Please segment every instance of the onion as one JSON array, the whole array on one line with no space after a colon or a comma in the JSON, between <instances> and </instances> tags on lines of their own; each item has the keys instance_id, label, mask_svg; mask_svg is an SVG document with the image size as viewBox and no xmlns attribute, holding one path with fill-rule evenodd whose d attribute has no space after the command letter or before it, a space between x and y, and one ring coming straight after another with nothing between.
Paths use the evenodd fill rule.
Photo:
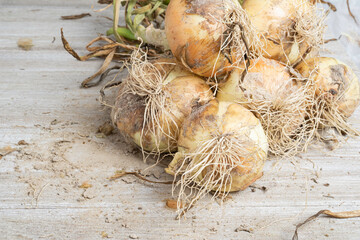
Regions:
<instances>
[{"instance_id":1,"label":"onion","mask_svg":"<svg viewBox=\"0 0 360 240\"><path fill-rule=\"evenodd\" d=\"M132 66L129 70L129 75L121 85L112 114L113 121L121 132L127 139L141 147L142 150L152 153L156 153L171 152L177 150L177 140L180 127L185 117L190 114L192 105L200 102L212 100L212 92L206 84L204 80L190 73L183 68L174 64L174 59L161 59L151 62L146 59L138 59L133 56Z\"/></svg>"},{"instance_id":2,"label":"onion","mask_svg":"<svg viewBox=\"0 0 360 240\"><path fill-rule=\"evenodd\" d=\"M249 18L256 29L263 44L262 54L265 57L277 60L290 65L296 63L306 56L312 50L318 48L319 45L323 43L323 36L324 30L323 17L316 12L317 8L307 0L245 0L242 5L248 14Z\"/></svg>"},{"instance_id":3,"label":"onion","mask_svg":"<svg viewBox=\"0 0 360 240\"><path fill-rule=\"evenodd\" d=\"M165 23L165 30L169 46L175 57L188 69L198 75L206 77L220 76L230 70L232 65L243 61L246 50L245 42L250 47L256 50L257 40L256 35L245 12L242 8L237 0L192 0L188 1L180 0L171 0L166 12ZM252 58L256 51L255 50L247 57Z\"/></svg>"},{"instance_id":4,"label":"onion","mask_svg":"<svg viewBox=\"0 0 360 240\"><path fill-rule=\"evenodd\" d=\"M177 184L180 188L180 199L186 202L191 201L195 201L208 192L213 191L215 197L224 197L228 192L243 190L263 175L262 171L267 154L268 146L266 137L259 121L250 111L238 104L235 103L212 100L206 104L196 107L191 114L184 122L178 142L179 148L174 158L166 170L167 173L177 176L181 174L181 179ZM183 191L188 187L195 188L200 191L191 191L192 194L188 195Z\"/></svg>"},{"instance_id":5,"label":"onion","mask_svg":"<svg viewBox=\"0 0 360 240\"><path fill-rule=\"evenodd\" d=\"M315 91L317 99L317 110L321 115L323 121L322 125L334 127L341 131L344 131L348 133L356 133L351 127L344 121L351 116L360 103L360 91L359 80L351 68L344 63L336 59L327 57L315 57L317 58L312 58L300 63L296 68L304 77L309 78L315 83Z\"/></svg>"},{"instance_id":6,"label":"onion","mask_svg":"<svg viewBox=\"0 0 360 240\"><path fill-rule=\"evenodd\" d=\"M311 105L312 93L310 86L301 84L293 77L289 73L286 67L274 60L262 58L256 61L252 61L249 69L243 80L242 75L244 67L236 69L232 72L224 83L220 83L217 98L221 101L233 101L244 105L256 115L260 120L268 139L270 152L276 155L292 155L304 150L312 135L313 126L308 122L306 108Z\"/></svg>"}]
</instances>

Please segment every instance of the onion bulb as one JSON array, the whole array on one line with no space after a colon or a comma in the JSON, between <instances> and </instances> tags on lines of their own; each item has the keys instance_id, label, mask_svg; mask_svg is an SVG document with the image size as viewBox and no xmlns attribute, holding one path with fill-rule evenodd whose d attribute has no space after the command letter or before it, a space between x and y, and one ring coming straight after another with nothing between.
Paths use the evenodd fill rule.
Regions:
<instances>
[{"instance_id":1,"label":"onion bulb","mask_svg":"<svg viewBox=\"0 0 360 240\"><path fill-rule=\"evenodd\" d=\"M263 44L262 53L263 57L274 59L290 65L296 63L306 56L311 50L315 50L319 45L323 43L323 34L324 30L323 17L318 15L316 7L307 0L245 0L242 6L246 11L260 38Z\"/></svg>"},{"instance_id":2,"label":"onion bulb","mask_svg":"<svg viewBox=\"0 0 360 240\"><path fill-rule=\"evenodd\" d=\"M190 0L186 1L182 0L171 0L166 12L165 25L165 30L169 46L174 55L187 69L200 76L209 77L220 76L230 70L231 66L239 62L243 61L246 53L246 45L255 49L258 42L256 33L254 31L245 12L237 0ZM255 50L247 57L251 58L256 51Z\"/></svg>"},{"instance_id":3,"label":"onion bulb","mask_svg":"<svg viewBox=\"0 0 360 240\"><path fill-rule=\"evenodd\" d=\"M195 201L208 192L212 191L215 197L224 197L228 192L243 190L263 175L263 166L267 156L268 146L266 137L259 121L250 111L238 104L229 102L218 101L215 99L201 106L194 107L193 111L189 117L184 121L178 141L179 147L178 151L166 170L167 173L177 176L181 174L181 180L177 182L177 186L180 186L180 192L179 199L186 202L191 202ZM191 191L190 196L185 193L186 188L196 189L199 191Z\"/></svg>"},{"instance_id":4,"label":"onion bulb","mask_svg":"<svg viewBox=\"0 0 360 240\"><path fill-rule=\"evenodd\" d=\"M344 121L351 116L360 103L360 87L358 78L350 67L344 63L336 59L327 57L315 57L300 63L296 68L303 77L309 78L314 82L317 101L317 110L321 115L323 121L321 125L335 127L339 130L349 133L354 133L354 130Z\"/></svg>"},{"instance_id":5,"label":"onion bulb","mask_svg":"<svg viewBox=\"0 0 360 240\"><path fill-rule=\"evenodd\" d=\"M129 75L121 85L116 100L115 105L112 110L112 118L114 123L123 135L130 141L141 147L141 149L150 153L156 153L171 152L177 150L177 140L180 127L185 117L190 114L192 105L200 102L207 101L213 98L212 93L204 80L190 73L183 68L175 64L174 59L159 59L155 61L149 61L146 59L137 59L133 57L131 67L129 70Z\"/></svg>"},{"instance_id":6,"label":"onion bulb","mask_svg":"<svg viewBox=\"0 0 360 240\"><path fill-rule=\"evenodd\" d=\"M305 149L307 143L311 138L311 127L308 126L306 109L311 103L312 96L311 89L308 85L303 86L298 80L292 77L285 66L274 60L270 59L261 58L256 61L252 61L243 80L242 77L243 71L245 67L236 69L232 72L224 83L220 83L217 98L221 101L232 101L242 104L254 113L256 117L260 120L268 139L270 152L275 155L292 155Z\"/></svg>"}]
</instances>

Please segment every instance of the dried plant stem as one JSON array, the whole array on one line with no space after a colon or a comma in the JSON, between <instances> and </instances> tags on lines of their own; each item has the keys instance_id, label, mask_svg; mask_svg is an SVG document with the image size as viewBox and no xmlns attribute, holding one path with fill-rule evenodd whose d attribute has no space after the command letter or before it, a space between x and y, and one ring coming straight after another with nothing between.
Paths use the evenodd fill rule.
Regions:
<instances>
[{"instance_id":1,"label":"dried plant stem","mask_svg":"<svg viewBox=\"0 0 360 240\"><path fill-rule=\"evenodd\" d=\"M123 66L115 66L105 71L101 76L98 82L97 82L92 85L96 85L98 84L107 76L110 71L117 69L119 69L119 70L112 80L108 82L100 89L100 93L99 102L105 106L112 108L115 106L113 105L108 103L104 100L105 96L105 91L106 89L110 89L113 87L119 86L119 85L124 81L120 80L116 82L115 80L119 73L120 74L122 72L125 66L125 64L121 65Z\"/></svg>"},{"instance_id":2,"label":"dried plant stem","mask_svg":"<svg viewBox=\"0 0 360 240\"><path fill-rule=\"evenodd\" d=\"M83 18L87 16L91 16L91 14L89 13L84 13L77 15L61 16L61 19L66 20L70 20L79 19Z\"/></svg>"},{"instance_id":3,"label":"dried plant stem","mask_svg":"<svg viewBox=\"0 0 360 240\"><path fill-rule=\"evenodd\" d=\"M334 6L336 5L334 5L328 1L322 0L312 0L310 1L314 4L317 2L324 3L322 4L327 4L330 8L332 11L336 12L337 10L338 9Z\"/></svg>"},{"instance_id":4,"label":"dried plant stem","mask_svg":"<svg viewBox=\"0 0 360 240\"><path fill-rule=\"evenodd\" d=\"M341 36L338 38L333 38L324 40L324 44L326 44L330 42L337 41L339 40Z\"/></svg>"},{"instance_id":5,"label":"dried plant stem","mask_svg":"<svg viewBox=\"0 0 360 240\"><path fill-rule=\"evenodd\" d=\"M82 83L83 87L88 88L96 86L100 84L108 75L111 71L115 70L119 70L120 73L124 67L124 65L120 66L116 65L117 66L114 66L110 68L109 68L101 74L99 80L97 82L89 83L90 82L84 83L84 82Z\"/></svg>"},{"instance_id":6,"label":"dried plant stem","mask_svg":"<svg viewBox=\"0 0 360 240\"><path fill-rule=\"evenodd\" d=\"M106 70L110 64L113 58L116 51L116 48L110 52L106 57L104 61L102 66L101 67L96 73L84 80L81 84L81 86L85 88L93 86L94 85L88 84L88 83L98 76L99 76L106 71Z\"/></svg>"},{"instance_id":7,"label":"dried plant stem","mask_svg":"<svg viewBox=\"0 0 360 240\"><path fill-rule=\"evenodd\" d=\"M93 79L101 75L107 70L115 55L117 50L119 47L128 51L132 51L138 48L137 47L128 45L121 43L116 42L113 40L104 36L97 37L91 41L87 44L86 48L90 53L84 56L80 56L73 50L68 42L65 38L63 33L63 29L61 27L61 37L63 45L66 51L79 61L85 61L91 58L96 57L106 57L100 69L94 74L86 79L82 82L81 86L85 88L90 87L97 85L98 84L89 84ZM93 47L93 44L102 41L107 43L105 45Z\"/></svg>"},{"instance_id":8,"label":"dried plant stem","mask_svg":"<svg viewBox=\"0 0 360 240\"><path fill-rule=\"evenodd\" d=\"M292 240L298 240L298 229L307 223L317 218L321 215L327 215L328 217L335 218L345 219L350 218L360 217L360 210L349 211L343 212L333 212L329 210L322 210L310 217L303 222L297 225L295 231L294 236L293 234Z\"/></svg>"},{"instance_id":9,"label":"dried plant stem","mask_svg":"<svg viewBox=\"0 0 360 240\"><path fill-rule=\"evenodd\" d=\"M96 10L92 10L95 12L101 12L111 7L113 3L112 2L112 1L109 3L108 4L106 7ZM112 19L109 20L114 21Z\"/></svg>"},{"instance_id":10,"label":"dried plant stem","mask_svg":"<svg viewBox=\"0 0 360 240\"><path fill-rule=\"evenodd\" d=\"M117 27L118 29L119 16L119 12L121 4L121 0L114 0L114 11L113 16L114 14L113 25L114 34L115 36L117 41L121 43L123 43L123 41L119 34L118 35Z\"/></svg>"},{"instance_id":11,"label":"dried plant stem","mask_svg":"<svg viewBox=\"0 0 360 240\"><path fill-rule=\"evenodd\" d=\"M355 17L351 11L350 4L349 5L349 0L346 0L348 10L349 14L354 20L357 25L358 23Z\"/></svg>"},{"instance_id":12,"label":"dried plant stem","mask_svg":"<svg viewBox=\"0 0 360 240\"><path fill-rule=\"evenodd\" d=\"M48 185L50 183L45 183L47 184L44 184L42 188L41 188L39 192L35 198L36 204L36 208L38 206L38 202L41 195L43 191Z\"/></svg>"},{"instance_id":13,"label":"dried plant stem","mask_svg":"<svg viewBox=\"0 0 360 240\"><path fill-rule=\"evenodd\" d=\"M328 1L320 0L321 3L326 4L329 6L332 11L336 12L337 10L337 9L334 4L333 4Z\"/></svg>"},{"instance_id":14,"label":"dried plant stem","mask_svg":"<svg viewBox=\"0 0 360 240\"><path fill-rule=\"evenodd\" d=\"M156 181L150 180L146 178L137 172L132 172L120 171L116 171L115 175L110 177L109 180L113 181L127 175L132 175L146 182L157 184L172 184L175 182L173 181Z\"/></svg>"}]
</instances>

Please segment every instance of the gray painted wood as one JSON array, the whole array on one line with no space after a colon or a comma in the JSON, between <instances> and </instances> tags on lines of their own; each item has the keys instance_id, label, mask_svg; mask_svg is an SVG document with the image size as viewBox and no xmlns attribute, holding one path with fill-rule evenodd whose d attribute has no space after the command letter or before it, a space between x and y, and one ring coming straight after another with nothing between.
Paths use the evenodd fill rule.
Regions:
<instances>
[{"instance_id":1,"label":"gray painted wood","mask_svg":"<svg viewBox=\"0 0 360 240\"><path fill-rule=\"evenodd\" d=\"M111 10L101 13L92 13L91 17L70 21L61 21L59 16L90 12L95 1L42 1L38 0L16 1L2 0L0 12L0 129L0 147L11 146L18 150L0 159L0 239L101 239L103 231L113 239L291 239L296 224L322 209L340 211L360 209L360 157L359 138L351 139L332 152L321 146L312 146L308 153L294 159L280 162L267 161L264 177L256 183L260 186L266 186L267 192L257 190L253 192L249 189L232 195L232 199L221 205L205 197L181 222L174 220L175 212L165 207L165 200L171 198L171 186L146 184L130 176L116 181L107 180L118 169L134 170L150 167L140 160L142 155L126 144L118 134L103 138L96 137L97 127L109 120L109 110L101 106L97 100L99 88L83 89L78 87L82 80L96 71L101 65L101 60L97 59L85 62L78 62L63 50L60 38L60 28L63 27L66 38L79 53L85 54L84 45L99 33L103 33L112 24L102 16L111 16ZM360 239L360 219L335 220L321 217L300 230L300 239ZM18 48L15 42L22 37L33 38L34 46L30 52ZM148 170L151 178L170 179L164 172L162 166ZM359 109L350 120L360 130ZM344 58L343 47L330 48L334 54ZM86 190L79 187L84 181L93 185ZM253 232L234 231L244 225ZM18 146L18 140L24 140L30 145Z\"/></svg>"}]
</instances>

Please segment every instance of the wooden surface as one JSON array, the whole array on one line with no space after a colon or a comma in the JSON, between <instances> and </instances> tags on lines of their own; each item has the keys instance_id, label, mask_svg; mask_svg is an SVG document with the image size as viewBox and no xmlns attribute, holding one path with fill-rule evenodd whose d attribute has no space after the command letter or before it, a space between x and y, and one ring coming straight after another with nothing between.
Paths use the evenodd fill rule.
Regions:
<instances>
[{"instance_id":1,"label":"wooden surface","mask_svg":"<svg viewBox=\"0 0 360 240\"><path fill-rule=\"evenodd\" d=\"M101 16L111 16L111 10L100 13L92 13L91 4L97 9L102 8L93 1L46 1L26 0L18 1L0 0L0 148L10 146L17 150L0 159L0 239L101 239L106 236L115 239L291 239L296 225L322 209L341 211L360 209L360 138L350 139L332 152L322 146L315 146L299 157L278 162L269 160L266 164L265 175L255 184L266 187L266 191L249 189L231 195L232 199L221 205L205 197L181 222L174 219L176 213L165 206L165 200L171 198L171 186L144 183L130 176L112 182L108 179L117 169L134 170L145 169L151 165L142 162L140 153L125 143L117 133L104 138L97 134L98 127L109 121L109 110L101 106L97 99L99 95L99 87L88 89L79 88L80 82L100 68L101 60L97 59L85 62L78 62L63 50L60 38L60 27L64 28L65 36L75 50L82 54L86 53L84 46L99 33L103 33L112 23ZM322 217L308 224L299 231L299 239L360 239L360 219L332 219ZM170 179L159 165L144 172L152 179ZM25 51L17 47L18 38L30 37L35 45L31 51ZM59 16L84 13L90 12L92 16L77 20L62 21ZM350 60L341 47L330 47L335 55ZM349 120L360 130L360 110ZM84 182L91 184L92 188L84 189L79 187ZM29 145L17 145L19 140L25 140ZM346 11L340 9L339 14L345 15ZM241 227L252 231L239 231Z\"/></svg>"}]
</instances>

